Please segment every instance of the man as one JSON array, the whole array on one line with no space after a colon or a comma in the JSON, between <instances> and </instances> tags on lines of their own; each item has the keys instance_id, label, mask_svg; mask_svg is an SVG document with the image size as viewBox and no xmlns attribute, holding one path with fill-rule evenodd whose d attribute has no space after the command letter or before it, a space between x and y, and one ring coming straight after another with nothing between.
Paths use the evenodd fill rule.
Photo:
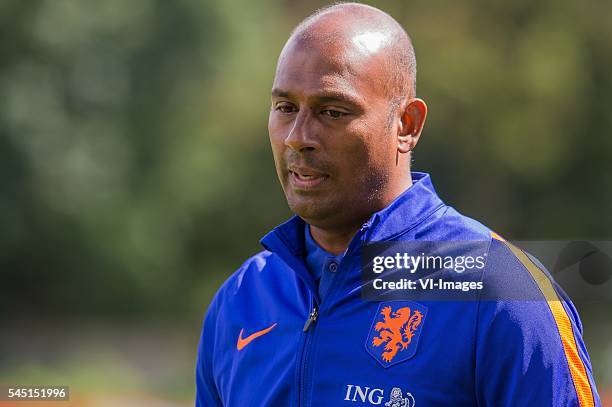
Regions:
<instances>
[{"instance_id":1,"label":"man","mask_svg":"<svg viewBox=\"0 0 612 407\"><path fill-rule=\"evenodd\" d=\"M428 175L410 171L411 152L419 140L427 113L426 103L415 96L416 61L410 39L397 21L376 8L348 2L320 10L297 26L280 54L272 91L269 132L277 173L288 203L295 216L266 235L261 242L266 249L245 262L220 288L205 317L197 364L197 406L523 406L591 406L599 404L577 314L572 304L531 258L474 220L464 217L438 199ZM534 301L414 301L410 300L368 301L361 297L360 252L363 245L375 242L461 241L486 241L488 261L478 280L500 289L509 276L540 297Z\"/></svg>"}]
</instances>

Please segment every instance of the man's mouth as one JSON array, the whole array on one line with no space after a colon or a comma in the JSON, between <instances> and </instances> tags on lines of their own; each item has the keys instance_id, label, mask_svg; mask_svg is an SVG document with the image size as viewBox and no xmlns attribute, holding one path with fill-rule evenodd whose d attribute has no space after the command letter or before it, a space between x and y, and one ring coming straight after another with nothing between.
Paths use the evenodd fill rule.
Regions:
<instances>
[{"instance_id":1,"label":"man's mouth","mask_svg":"<svg viewBox=\"0 0 612 407\"><path fill-rule=\"evenodd\" d=\"M289 168L290 182L294 187L298 189L311 189L320 185L324 180L328 178L327 175L308 168L293 167Z\"/></svg>"}]
</instances>

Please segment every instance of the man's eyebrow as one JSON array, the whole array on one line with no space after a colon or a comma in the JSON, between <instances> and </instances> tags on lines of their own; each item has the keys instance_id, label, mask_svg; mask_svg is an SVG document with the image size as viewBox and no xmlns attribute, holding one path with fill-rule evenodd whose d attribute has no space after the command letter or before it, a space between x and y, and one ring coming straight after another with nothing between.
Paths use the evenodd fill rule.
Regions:
<instances>
[{"instance_id":1,"label":"man's eyebrow","mask_svg":"<svg viewBox=\"0 0 612 407\"><path fill-rule=\"evenodd\" d=\"M287 92L277 88L273 88L271 93L273 97L280 97L289 98L290 96L289 92Z\"/></svg>"},{"instance_id":2,"label":"man's eyebrow","mask_svg":"<svg viewBox=\"0 0 612 407\"><path fill-rule=\"evenodd\" d=\"M351 104L359 106L362 104L361 98L344 92L332 91L322 91L316 94L311 97L321 102L342 102ZM282 98L291 98L291 93L280 89L274 88L272 91L272 96Z\"/></svg>"},{"instance_id":3,"label":"man's eyebrow","mask_svg":"<svg viewBox=\"0 0 612 407\"><path fill-rule=\"evenodd\" d=\"M322 102L341 102L348 103L354 105L360 106L362 103L360 98L347 93L339 92L323 92L315 96L315 98Z\"/></svg>"}]
</instances>

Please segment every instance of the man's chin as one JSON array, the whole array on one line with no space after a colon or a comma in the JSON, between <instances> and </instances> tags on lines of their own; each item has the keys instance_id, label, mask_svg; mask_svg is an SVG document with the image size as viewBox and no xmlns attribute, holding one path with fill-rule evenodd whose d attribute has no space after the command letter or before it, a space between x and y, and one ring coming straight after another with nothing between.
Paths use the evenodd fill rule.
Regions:
<instances>
[{"instance_id":1,"label":"man's chin","mask_svg":"<svg viewBox=\"0 0 612 407\"><path fill-rule=\"evenodd\" d=\"M329 205L324 205L320 200L298 198L298 199L292 198L294 199L288 199L288 205L291 211L303 219L309 224L316 223L334 216L338 215L337 211Z\"/></svg>"}]
</instances>

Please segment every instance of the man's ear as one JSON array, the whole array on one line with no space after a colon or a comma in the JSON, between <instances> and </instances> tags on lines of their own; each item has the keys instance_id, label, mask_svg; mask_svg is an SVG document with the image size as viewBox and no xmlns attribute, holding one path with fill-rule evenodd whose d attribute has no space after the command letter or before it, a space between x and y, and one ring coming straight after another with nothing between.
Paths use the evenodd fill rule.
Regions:
<instances>
[{"instance_id":1,"label":"man's ear","mask_svg":"<svg viewBox=\"0 0 612 407\"><path fill-rule=\"evenodd\" d=\"M401 153L406 153L414 149L420 137L425 121L427 114L427 107L424 101L418 98L411 98L408 102L402 113L399 130L398 139L398 151Z\"/></svg>"}]
</instances>

